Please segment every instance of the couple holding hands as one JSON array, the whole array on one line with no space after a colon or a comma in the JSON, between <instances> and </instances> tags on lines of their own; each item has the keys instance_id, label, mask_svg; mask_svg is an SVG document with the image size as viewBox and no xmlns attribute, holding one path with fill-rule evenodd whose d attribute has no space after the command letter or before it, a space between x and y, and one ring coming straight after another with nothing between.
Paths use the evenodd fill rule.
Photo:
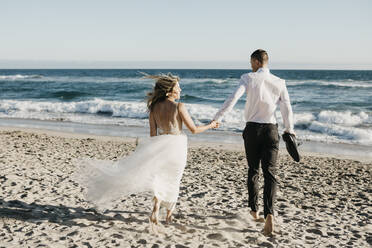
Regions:
<instances>
[{"instance_id":1,"label":"couple holding hands","mask_svg":"<svg viewBox=\"0 0 372 248\"><path fill-rule=\"evenodd\" d=\"M194 134L200 133L212 128L218 128L223 115L231 110L241 96L246 93L246 100L244 115L246 126L243 133L245 149L248 165L248 177L247 184L252 218L257 221L265 221L264 234L269 235L274 231L274 203L277 186L276 173L276 165L279 148L279 138L278 127L275 116L277 105L279 105L283 120L286 133L294 134L293 125L293 114L285 81L271 74L268 68L268 55L266 51L259 49L252 53L250 60L252 72L241 75L239 84L217 113L212 122L207 125L196 126L190 116L184 104L179 102L181 89L179 83L179 78L170 74L166 75L145 75L146 78L156 79L156 82L152 92L148 94L147 106L149 111L150 137L142 140L132 154L117 161L93 160L83 160L79 162L80 169L76 173L82 186L86 188L86 199L102 209L106 209L112 206L113 202L121 197L136 193L149 192L153 193L153 210L150 216L150 222L154 225L158 224L159 207L163 206L167 209L166 224L171 221L179 193L180 183L187 160L187 137L182 131L183 124ZM260 218L258 212L258 185L259 167L260 161L264 178L264 218Z\"/></svg>"}]
</instances>

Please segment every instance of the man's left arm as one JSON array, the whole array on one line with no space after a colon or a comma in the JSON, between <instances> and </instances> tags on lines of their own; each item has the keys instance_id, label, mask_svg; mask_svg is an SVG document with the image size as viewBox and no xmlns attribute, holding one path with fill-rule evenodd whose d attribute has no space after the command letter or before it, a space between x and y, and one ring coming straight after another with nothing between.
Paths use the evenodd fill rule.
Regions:
<instances>
[{"instance_id":1,"label":"man's left arm","mask_svg":"<svg viewBox=\"0 0 372 248\"><path fill-rule=\"evenodd\" d=\"M292 134L295 134L294 129L294 125L293 114L289 96L286 86L284 82L284 87L282 90L280 97L280 109L282 116L284 124L285 130L285 132L288 132Z\"/></svg>"}]
</instances>

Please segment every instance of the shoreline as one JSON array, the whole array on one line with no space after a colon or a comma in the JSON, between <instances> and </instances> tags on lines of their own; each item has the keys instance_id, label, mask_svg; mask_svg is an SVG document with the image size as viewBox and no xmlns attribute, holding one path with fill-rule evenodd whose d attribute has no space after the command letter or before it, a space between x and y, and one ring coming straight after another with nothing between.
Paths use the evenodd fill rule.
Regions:
<instances>
[{"instance_id":1,"label":"shoreline","mask_svg":"<svg viewBox=\"0 0 372 248\"><path fill-rule=\"evenodd\" d=\"M50 129L51 126L40 127L19 127L21 126L4 125L0 123L0 132L5 131L19 131L51 135L66 138L92 138L105 141L135 142L137 138L145 137L147 129L146 128L132 127L120 127L121 130L126 129L130 129L128 133L130 133L132 129L140 129L142 132L137 136L118 136L117 132L111 135L98 132L98 134L93 133L89 130L85 130L81 129L79 130L63 128L59 127L58 129ZM354 145L342 144L331 144L316 142L306 142L304 146L303 144L299 147L300 155L302 156L325 157L343 159L354 160L365 163L369 163L372 162L372 154L364 153L364 156L358 152L352 153L358 149L352 146ZM196 136L203 136L201 135L193 135L189 133L187 135L189 139L189 147L193 148L200 147L207 147L231 151L244 151L244 146L243 141L239 134L232 134L236 137L230 140L233 142L225 142L208 140L208 137L204 139ZM287 154L283 141L281 139L279 150L280 154ZM89 124L71 123L83 126ZM354 149L351 150L345 150L345 147ZM50 121L39 121L44 122L50 123ZM61 124L61 122L56 122L56 124ZM218 135L223 136L220 132ZM330 150L334 152L326 152Z\"/></svg>"}]
</instances>

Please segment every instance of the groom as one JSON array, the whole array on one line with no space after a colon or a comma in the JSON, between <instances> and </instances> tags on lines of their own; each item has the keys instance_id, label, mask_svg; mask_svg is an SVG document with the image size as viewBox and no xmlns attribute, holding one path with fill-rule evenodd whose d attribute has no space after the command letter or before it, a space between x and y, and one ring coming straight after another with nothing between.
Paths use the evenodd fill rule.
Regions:
<instances>
[{"instance_id":1,"label":"groom","mask_svg":"<svg viewBox=\"0 0 372 248\"><path fill-rule=\"evenodd\" d=\"M277 185L276 174L276 167L279 145L279 141L278 126L276 122L275 113L278 104L279 105L285 127L285 131L294 134L293 125L293 114L287 89L284 80L271 74L268 68L268 55L266 51L259 49L251 53L251 67L253 72L244 74L241 77L239 85L236 89L225 102L214 118L219 123L223 115L231 110L241 96L246 92L246 101L244 113L246 124L243 134L245 148L248 165L248 187L250 212L254 219L259 221L257 200L258 196L258 188L259 164L261 163L264 179L264 215L265 219L264 234L268 235L272 233L274 228L273 219L274 210L273 205L275 197Z\"/></svg>"}]
</instances>

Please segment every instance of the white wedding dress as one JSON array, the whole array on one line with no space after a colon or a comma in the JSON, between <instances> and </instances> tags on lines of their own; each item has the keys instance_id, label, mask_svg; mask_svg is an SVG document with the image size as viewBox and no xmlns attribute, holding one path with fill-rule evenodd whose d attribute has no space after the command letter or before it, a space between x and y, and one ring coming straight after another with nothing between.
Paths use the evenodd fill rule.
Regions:
<instances>
[{"instance_id":1,"label":"white wedding dress","mask_svg":"<svg viewBox=\"0 0 372 248\"><path fill-rule=\"evenodd\" d=\"M158 136L140 139L139 144L134 152L128 156L116 161L85 159L79 160L76 164L78 168L74 174L74 179L85 188L85 196L87 200L94 204L97 209L101 210L110 209L121 199L125 196L133 194L149 192L155 196L169 209L174 207L178 197L181 178L186 165L187 153L187 136L178 131L174 134L166 134L162 135L161 129Z\"/></svg>"}]
</instances>

